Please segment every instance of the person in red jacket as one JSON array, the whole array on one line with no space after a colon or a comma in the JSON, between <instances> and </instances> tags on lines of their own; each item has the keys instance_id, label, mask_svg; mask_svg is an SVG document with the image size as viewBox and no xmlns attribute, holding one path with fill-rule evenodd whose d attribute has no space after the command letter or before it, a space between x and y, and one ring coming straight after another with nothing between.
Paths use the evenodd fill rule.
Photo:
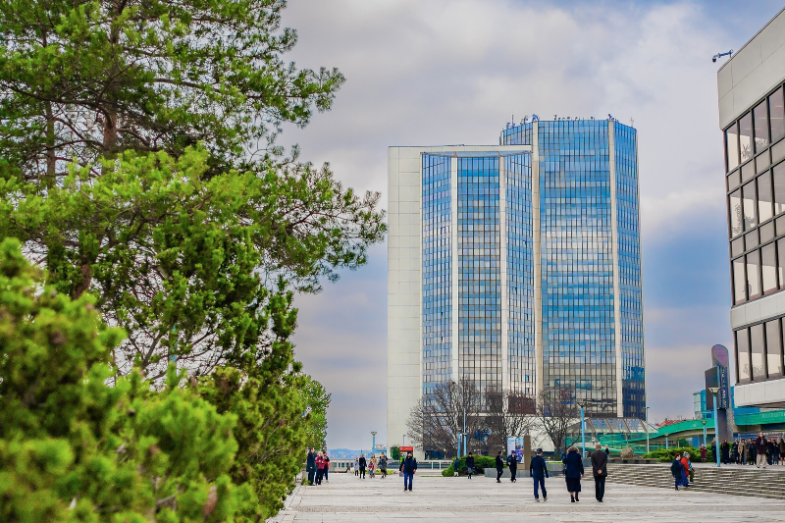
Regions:
<instances>
[{"instance_id":1,"label":"person in red jacket","mask_svg":"<svg viewBox=\"0 0 785 523\"><path fill-rule=\"evenodd\" d=\"M686 451L681 458L681 463L684 469L685 475L688 479L689 482L691 482L691 471L690 454ZM684 486L689 488L689 483Z\"/></svg>"},{"instance_id":2,"label":"person in red jacket","mask_svg":"<svg viewBox=\"0 0 785 523\"><path fill-rule=\"evenodd\" d=\"M316 458L317 475L316 476L316 485L320 485L325 472L326 461L321 450L319 452Z\"/></svg>"}]
</instances>

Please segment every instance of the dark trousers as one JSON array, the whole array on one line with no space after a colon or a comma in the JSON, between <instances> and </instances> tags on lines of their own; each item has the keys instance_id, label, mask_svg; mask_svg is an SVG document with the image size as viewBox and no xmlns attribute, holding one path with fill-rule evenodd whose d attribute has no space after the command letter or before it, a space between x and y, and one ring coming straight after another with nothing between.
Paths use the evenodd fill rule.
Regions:
<instances>
[{"instance_id":1,"label":"dark trousers","mask_svg":"<svg viewBox=\"0 0 785 523\"><path fill-rule=\"evenodd\" d=\"M497 469L497 482L501 480L500 479L503 473L503 469Z\"/></svg>"},{"instance_id":2,"label":"dark trousers","mask_svg":"<svg viewBox=\"0 0 785 523\"><path fill-rule=\"evenodd\" d=\"M324 469L317 469L316 474L316 484L319 485L320 485L322 480Z\"/></svg>"},{"instance_id":3,"label":"dark trousers","mask_svg":"<svg viewBox=\"0 0 785 523\"><path fill-rule=\"evenodd\" d=\"M413 473L410 473L404 472L403 477L404 475L404 490L408 490L411 491L412 487ZM407 487L407 483L408 481L408 485Z\"/></svg>"},{"instance_id":4,"label":"dark trousers","mask_svg":"<svg viewBox=\"0 0 785 523\"><path fill-rule=\"evenodd\" d=\"M324 479L327 481L329 481L328 477L329 469L326 467L325 466L324 473Z\"/></svg>"},{"instance_id":5,"label":"dark trousers","mask_svg":"<svg viewBox=\"0 0 785 523\"><path fill-rule=\"evenodd\" d=\"M542 489L543 497L547 498L547 492L545 486L544 477L537 477L533 477L534 483L534 493L535 499L539 499L538 489L540 488Z\"/></svg>"},{"instance_id":6,"label":"dark trousers","mask_svg":"<svg viewBox=\"0 0 785 523\"><path fill-rule=\"evenodd\" d=\"M364 479L365 479L365 473L366 469L363 467L361 467L360 470L360 477Z\"/></svg>"},{"instance_id":7,"label":"dark trousers","mask_svg":"<svg viewBox=\"0 0 785 523\"><path fill-rule=\"evenodd\" d=\"M313 467L309 467L307 471L308 477L308 483L309 485L313 485L315 477L315 471Z\"/></svg>"},{"instance_id":8,"label":"dark trousers","mask_svg":"<svg viewBox=\"0 0 785 523\"><path fill-rule=\"evenodd\" d=\"M511 482L515 482L516 480L517 468L510 468L511 480Z\"/></svg>"},{"instance_id":9,"label":"dark trousers","mask_svg":"<svg viewBox=\"0 0 785 523\"><path fill-rule=\"evenodd\" d=\"M597 501L602 501L604 496L605 488L605 483L606 477L602 476L594 476L595 484L595 493Z\"/></svg>"}]
</instances>

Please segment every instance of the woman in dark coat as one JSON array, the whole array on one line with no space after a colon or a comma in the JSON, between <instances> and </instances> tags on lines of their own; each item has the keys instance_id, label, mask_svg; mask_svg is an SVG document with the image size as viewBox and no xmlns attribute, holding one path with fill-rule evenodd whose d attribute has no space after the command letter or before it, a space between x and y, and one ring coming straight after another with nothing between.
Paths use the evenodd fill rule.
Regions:
<instances>
[{"instance_id":1,"label":"woman in dark coat","mask_svg":"<svg viewBox=\"0 0 785 523\"><path fill-rule=\"evenodd\" d=\"M582 458L575 446L573 446L568 449L566 456L562 459L565 466L565 478L569 494L570 492L571 502L579 501L579 494L581 491L581 479L584 475L584 470Z\"/></svg>"},{"instance_id":2,"label":"woman in dark coat","mask_svg":"<svg viewBox=\"0 0 785 523\"><path fill-rule=\"evenodd\" d=\"M724 464L728 464L730 461L730 446L727 440L723 440L723 441L720 447L721 455L721 462Z\"/></svg>"}]
</instances>

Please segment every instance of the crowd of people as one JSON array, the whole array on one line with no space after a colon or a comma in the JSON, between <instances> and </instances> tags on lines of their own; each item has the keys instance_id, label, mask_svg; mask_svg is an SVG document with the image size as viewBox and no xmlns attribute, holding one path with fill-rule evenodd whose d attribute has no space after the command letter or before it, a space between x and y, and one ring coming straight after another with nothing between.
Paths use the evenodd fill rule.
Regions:
<instances>
[{"instance_id":1,"label":"crowd of people","mask_svg":"<svg viewBox=\"0 0 785 523\"><path fill-rule=\"evenodd\" d=\"M366 459L364 454L362 454L356 459L352 468L355 476L361 479L366 479L366 470L367 470L369 478L374 479L378 469L382 479L387 478L387 471L388 459L385 453L383 451L378 459L373 453L370 459Z\"/></svg>"},{"instance_id":2,"label":"crowd of people","mask_svg":"<svg viewBox=\"0 0 785 523\"><path fill-rule=\"evenodd\" d=\"M720 460L723 464L754 465L759 468L765 468L772 465L785 465L785 439L775 437L767 438L762 432L755 438L747 438L735 439L731 442L724 440L719 444ZM716 439L712 442L711 449L716 457L717 443Z\"/></svg>"},{"instance_id":3,"label":"crowd of people","mask_svg":"<svg viewBox=\"0 0 785 523\"><path fill-rule=\"evenodd\" d=\"M308 477L308 485L321 485L323 480L329 482L329 469L330 459L326 451L321 451L315 452L315 448L309 448L306 461L306 470Z\"/></svg>"}]
</instances>

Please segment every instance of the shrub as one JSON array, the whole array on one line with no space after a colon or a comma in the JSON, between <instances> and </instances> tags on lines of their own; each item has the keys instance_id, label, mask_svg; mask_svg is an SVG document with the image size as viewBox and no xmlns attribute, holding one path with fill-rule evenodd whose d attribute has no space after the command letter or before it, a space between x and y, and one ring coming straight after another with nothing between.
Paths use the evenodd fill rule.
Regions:
<instances>
[{"instance_id":1,"label":"shrub","mask_svg":"<svg viewBox=\"0 0 785 523\"><path fill-rule=\"evenodd\" d=\"M483 475L486 468L495 468L495 458L490 456L476 455L474 457L475 462L474 473L478 475ZM459 475L467 475L466 456L459 458ZM454 476L454 459L453 462L448 469L442 471L442 476Z\"/></svg>"},{"instance_id":2,"label":"shrub","mask_svg":"<svg viewBox=\"0 0 785 523\"><path fill-rule=\"evenodd\" d=\"M399 460L401 456L400 451L400 447L398 446L392 446L390 449L390 455L393 460Z\"/></svg>"},{"instance_id":3,"label":"shrub","mask_svg":"<svg viewBox=\"0 0 785 523\"><path fill-rule=\"evenodd\" d=\"M659 449L645 454L644 457L650 459L657 459L658 462L666 463L674 460L677 453L682 454L685 452L689 452L691 461L695 462L700 460L700 450L690 446L683 447L677 447L666 449ZM710 449L707 449L707 457L708 461L713 461L713 455Z\"/></svg>"}]
</instances>

